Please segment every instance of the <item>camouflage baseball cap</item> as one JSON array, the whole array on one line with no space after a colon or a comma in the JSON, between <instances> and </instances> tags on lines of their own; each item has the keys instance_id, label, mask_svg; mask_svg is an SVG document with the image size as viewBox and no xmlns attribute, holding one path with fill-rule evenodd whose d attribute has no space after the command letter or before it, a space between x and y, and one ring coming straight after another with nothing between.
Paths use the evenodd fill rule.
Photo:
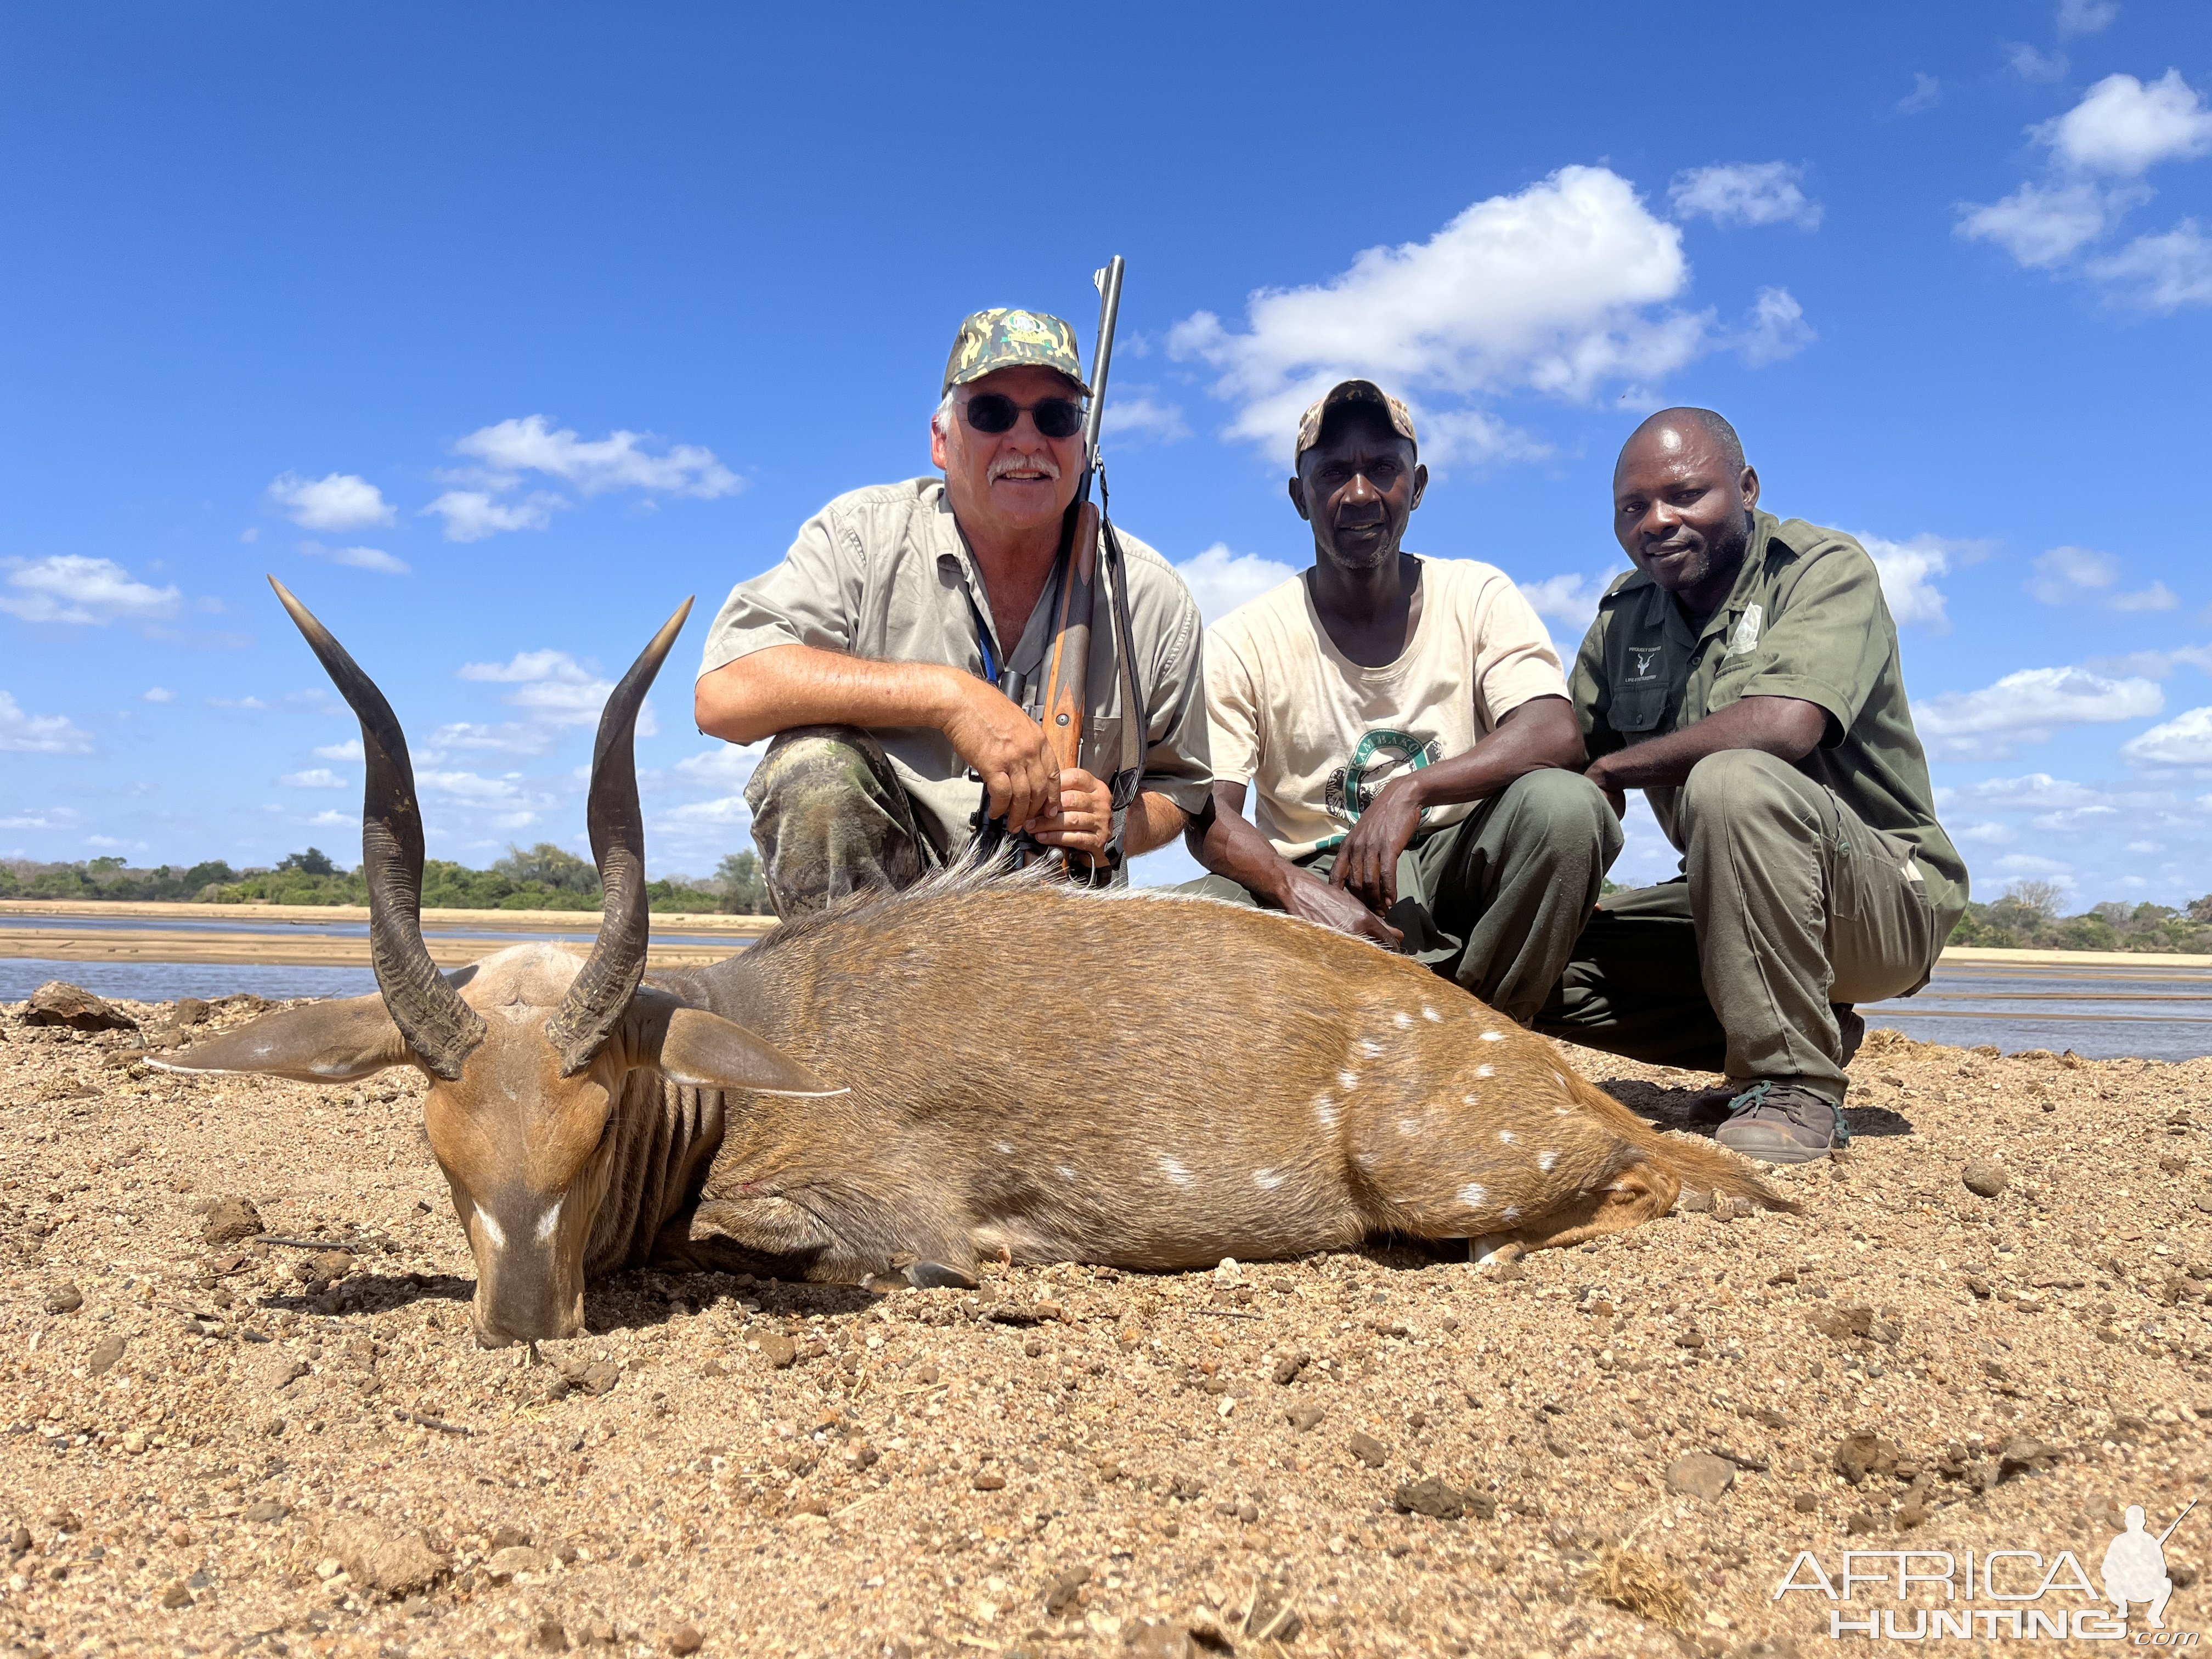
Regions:
<instances>
[{"instance_id":1,"label":"camouflage baseball cap","mask_svg":"<svg viewBox=\"0 0 2212 1659\"><path fill-rule=\"evenodd\" d=\"M1329 409L1350 403L1364 403L1380 409L1395 431L1419 448L1413 422L1405 404L1384 392L1370 380L1356 379L1341 381L1305 410L1299 422L1293 455L1294 470L1304 453L1319 441L1325 415Z\"/></svg>"},{"instance_id":2,"label":"camouflage baseball cap","mask_svg":"<svg viewBox=\"0 0 2212 1659\"><path fill-rule=\"evenodd\" d=\"M1020 366L1038 366L1060 372L1088 396L1074 331L1065 320L1048 314L1018 308L991 308L973 313L961 324L946 366L943 392L999 369Z\"/></svg>"}]
</instances>

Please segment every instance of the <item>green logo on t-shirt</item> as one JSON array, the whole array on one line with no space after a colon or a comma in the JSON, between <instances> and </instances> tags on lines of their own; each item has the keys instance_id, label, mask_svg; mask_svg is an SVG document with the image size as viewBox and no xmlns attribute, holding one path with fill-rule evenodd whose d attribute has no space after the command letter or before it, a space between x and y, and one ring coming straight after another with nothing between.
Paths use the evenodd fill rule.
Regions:
<instances>
[{"instance_id":1,"label":"green logo on t-shirt","mask_svg":"<svg viewBox=\"0 0 2212 1659\"><path fill-rule=\"evenodd\" d=\"M1435 736L1426 739L1394 730L1375 730L1365 734L1355 746L1346 765L1331 770L1325 787L1325 808L1330 817L1347 825L1353 824L1388 781L1405 771L1428 767L1442 757L1442 738Z\"/></svg>"}]
</instances>

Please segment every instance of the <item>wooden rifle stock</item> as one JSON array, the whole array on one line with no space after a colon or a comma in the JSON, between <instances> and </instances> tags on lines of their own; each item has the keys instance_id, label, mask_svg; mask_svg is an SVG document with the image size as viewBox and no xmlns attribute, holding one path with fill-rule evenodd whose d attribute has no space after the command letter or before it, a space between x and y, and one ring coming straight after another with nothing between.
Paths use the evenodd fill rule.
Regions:
<instances>
[{"instance_id":1,"label":"wooden rifle stock","mask_svg":"<svg viewBox=\"0 0 2212 1659\"><path fill-rule=\"evenodd\" d=\"M1042 708L1044 733L1056 767L1063 770L1080 767L1098 567L1099 517L1097 503L1086 499L1077 502L1071 543L1064 563Z\"/></svg>"}]
</instances>

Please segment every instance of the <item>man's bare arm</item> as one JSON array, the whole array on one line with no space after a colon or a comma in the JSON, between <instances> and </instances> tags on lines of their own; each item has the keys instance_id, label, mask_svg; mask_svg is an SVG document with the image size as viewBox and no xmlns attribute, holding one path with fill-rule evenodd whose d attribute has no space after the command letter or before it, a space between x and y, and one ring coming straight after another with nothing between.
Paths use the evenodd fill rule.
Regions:
<instances>
[{"instance_id":1,"label":"man's bare arm","mask_svg":"<svg viewBox=\"0 0 2212 1659\"><path fill-rule=\"evenodd\" d=\"M1496 727L1470 749L1432 766L1399 773L1361 813L1330 873L1333 884L1346 888L1371 909L1386 913L1397 901L1396 864L1419 826L1425 808L1490 799L1526 774L1544 769L1581 770L1587 757L1583 738L1571 703L1563 696L1549 696L1529 700L1510 711Z\"/></svg>"},{"instance_id":2,"label":"man's bare arm","mask_svg":"<svg viewBox=\"0 0 2212 1659\"><path fill-rule=\"evenodd\" d=\"M1794 764L1813 750L1826 732L1828 714L1816 703L1787 696L1750 696L1675 732L1606 755L1590 764L1585 775L1606 793L1619 811L1626 789L1680 787L1698 763L1711 755L1735 749L1759 750Z\"/></svg>"},{"instance_id":3,"label":"man's bare arm","mask_svg":"<svg viewBox=\"0 0 2212 1659\"><path fill-rule=\"evenodd\" d=\"M1243 815L1247 784L1218 780L1212 785L1212 812L1203 828L1194 823L1186 834L1186 846L1203 867L1233 881L1261 898L1297 915L1395 949L1403 936L1357 899L1280 855L1265 836Z\"/></svg>"},{"instance_id":4,"label":"man's bare arm","mask_svg":"<svg viewBox=\"0 0 2212 1659\"><path fill-rule=\"evenodd\" d=\"M695 720L700 732L737 744L750 743L800 725L848 725L866 729L922 726L940 731L989 788L991 812L1018 824L1056 810L1060 795L1042 729L994 687L972 674L942 665L877 661L793 643L750 653L700 678L695 690Z\"/></svg>"}]
</instances>

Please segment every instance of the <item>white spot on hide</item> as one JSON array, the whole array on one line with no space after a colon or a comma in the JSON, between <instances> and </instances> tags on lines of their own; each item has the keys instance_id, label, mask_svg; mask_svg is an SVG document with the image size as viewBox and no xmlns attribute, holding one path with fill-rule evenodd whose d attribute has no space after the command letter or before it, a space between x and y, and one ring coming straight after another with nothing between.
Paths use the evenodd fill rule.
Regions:
<instances>
[{"instance_id":1,"label":"white spot on hide","mask_svg":"<svg viewBox=\"0 0 2212 1659\"><path fill-rule=\"evenodd\" d=\"M1518 1206L1509 1206L1503 1212L1503 1218L1509 1221L1516 1219L1520 1212Z\"/></svg>"},{"instance_id":2,"label":"white spot on hide","mask_svg":"<svg viewBox=\"0 0 2212 1659\"><path fill-rule=\"evenodd\" d=\"M1362 1039L1358 1046L1362 1056L1371 1059L1380 1056L1382 1052L1382 1045L1372 1039Z\"/></svg>"},{"instance_id":3,"label":"white spot on hide","mask_svg":"<svg viewBox=\"0 0 2212 1659\"><path fill-rule=\"evenodd\" d=\"M1514 1132L1508 1130L1498 1132L1498 1139L1504 1144L1510 1145L1516 1143L1516 1137Z\"/></svg>"},{"instance_id":4,"label":"white spot on hide","mask_svg":"<svg viewBox=\"0 0 2212 1659\"><path fill-rule=\"evenodd\" d=\"M1433 1006L1424 1004L1421 1010L1422 1018L1433 1023L1441 1023L1443 1017Z\"/></svg>"},{"instance_id":5,"label":"white spot on hide","mask_svg":"<svg viewBox=\"0 0 2212 1659\"><path fill-rule=\"evenodd\" d=\"M1488 1079L1494 1075L1494 1067L1491 1065L1486 1063L1477 1066L1474 1075L1479 1079Z\"/></svg>"},{"instance_id":6,"label":"white spot on hide","mask_svg":"<svg viewBox=\"0 0 2212 1659\"><path fill-rule=\"evenodd\" d=\"M535 1230L535 1240L541 1244L550 1241L556 1229L565 1198L556 1200L538 1222Z\"/></svg>"},{"instance_id":7,"label":"white spot on hide","mask_svg":"<svg viewBox=\"0 0 2212 1659\"><path fill-rule=\"evenodd\" d=\"M1015 1152L1015 1148L1012 1143L1003 1140L996 1143L996 1152L1002 1156L1012 1156Z\"/></svg>"},{"instance_id":8,"label":"white spot on hide","mask_svg":"<svg viewBox=\"0 0 2212 1659\"><path fill-rule=\"evenodd\" d=\"M1078 1172L1072 1167L1060 1164L1057 1168L1057 1173L1065 1182L1075 1182L1079 1178Z\"/></svg>"},{"instance_id":9,"label":"white spot on hide","mask_svg":"<svg viewBox=\"0 0 2212 1659\"><path fill-rule=\"evenodd\" d=\"M1348 1091L1357 1087L1359 1079L1356 1072L1346 1070L1339 1072L1337 1079L1341 1089Z\"/></svg>"},{"instance_id":10,"label":"white spot on hide","mask_svg":"<svg viewBox=\"0 0 2212 1659\"><path fill-rule=\"evenodd\" d=\"M1558 1160L1558 1152L1547 1150L1540 1154L1537 1161L1540 1170L1548 1172L1554 1167Z\"/></svg>"},{"instance_id":11,"label":"white spot on hide","mask_svg":"<svg viewBox=\"0 0 2212 1659\"><path fill-rule=\"evenodd\" d=\"M1411 1136L1419 1133L1422 1126L1420 1118L1408 1116L1400 1119L1398 1124L1398 1131L1401 1135Z\"/></svg>"},{"instance_id":12,"label":"white spot on hide","mask_svg":"<svg viewBox=\"0 0 2212 1659\"><path fill-rule=\"evenodd\" d=\"M1461 1188L1457 1195L1461 1204L1470 1208L1480 1208L1486 1203L1487 1195L1486 1188L1482 1184L1471 1182Z\"/></svg>"},{"instance_id":13,"label":"white spot on hide","mask_svg":"<svg viewBox=\"0 0 2212 1659\"><path fill-rule=\"evenodd\" d=\"M1330 1096L1324 1094L1316 1098L1315 1113L1322 1127L1333 1129L1339 1121L1340 1115L1340 1109Z\"/></svg>"},{"instance_id":14,"label":"white spot on hide","mask_svg":"<svg viewBox=\"0 0 2212 1659\"><path fill-rule=\"evenodd\" d=\"M1185 1165L1171 1157L1162 1155L1157 1159L1162 1173L1172 1182L1180 1187L1188 1188L1193 1184L1193 1177Z\"/></svg>"},{"instance_id":15,"label":"white spot on hide","mask_svg":"<svg viewBox=\"0 0 2212 1659\"><path fill-rule=\"evenodd\" d=\"M1480 1040L1487 1042L1497 1042L1504 1040L1504 1033L1494 1029L1488 1029L1480 1034Z\"/></svg>"},{"instance_id":16,"label":"white spot on hide","mask_svg":"<svg viewBox=\"0 0 2212 1659\"><path fill-rule=\"evenodd\" d=\"M1263 1169L1254 1172L1253 1179L1255 1185L1265 1190L1273 1190L1280 1186L1287 1177L1287 1171Z\"/></svg>"},{"instance_id":17,"label":"white spot on hide","mask_svg":"<svg viewBox=\"0 0 2212 1659\"><path fill-rule=\"evenodd\" d=\"M1408 1012L1400 1011L1393 1015L1393 1024L1401 1030L1411 1030L1413 1021L1413 1016Z\"/></svg>"},{"instance_id":18,"label":"white spot on hide","mask_svg":"<svg viewBox=\"0 0 2212 1659\"><path fill-rule=\"evenodd\" d=\"M494 1218L486 1211L479 1209L475 1212L479 1231L487 1243L495 1249L504 1249L507 1242L502 1231Z\"/></svg>"}]
</instances>

